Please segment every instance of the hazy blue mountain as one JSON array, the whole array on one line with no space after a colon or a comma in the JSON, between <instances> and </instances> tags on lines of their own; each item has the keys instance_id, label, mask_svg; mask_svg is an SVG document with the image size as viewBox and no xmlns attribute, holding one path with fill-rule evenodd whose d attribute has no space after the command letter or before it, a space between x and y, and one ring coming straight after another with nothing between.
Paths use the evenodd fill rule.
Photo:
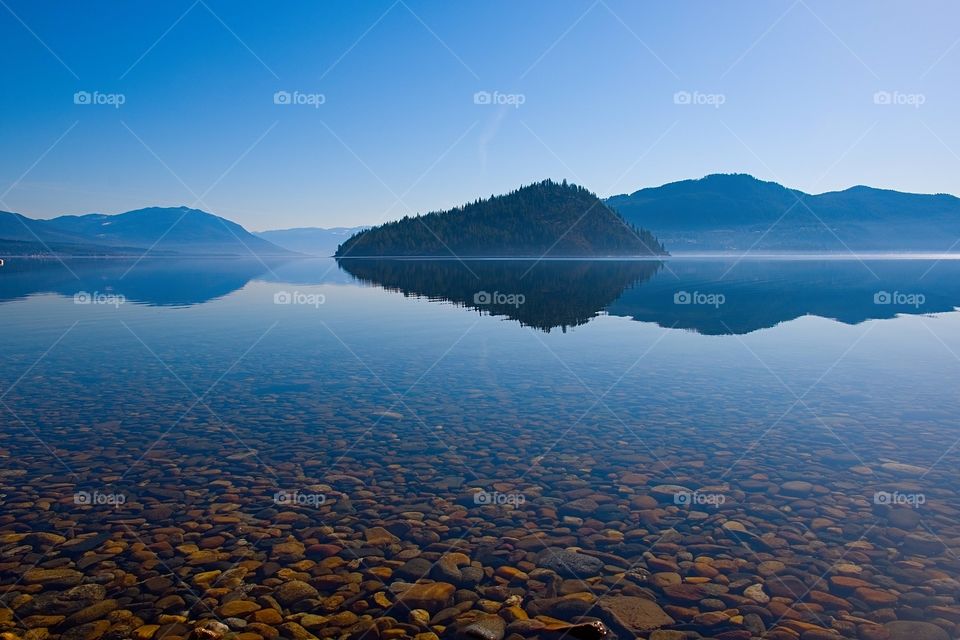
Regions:
<instances>
[{"instance_id":1,"label":"hazy blue mountain","mask_svg":"<svg viewBox=\"0 0 960 640\"><path fill-rule=\"evenodd\" d=\"M547 180L519 188L508 194L477 201L448 211L429 213L381 225L352 236L338 248L336 255L340 257L386 256L447 257L565 257L646 255L666 253L663 246L649 231L627 223L594 194L580 186Z\"/></svg>"},{"instance_id":2,"label":"hazy blue mountain","mask_svg":"<svg viewBox=\"0 0 960 640\"><path fill-rule=\"evenodd\" d=\"M17 213L0 212L0 254L9 256L16 255L41 255L53 253L64 255L100 256L111 255L124 255L142 253L144 249L123 245L107 246L100 244L88 237L60 228L49 220L34 220ZM170 252L156 251L157 255L164 255Z\"/></svg>"},{"instance_id":3,"label":"hazy blue mountain","mask_svg":"<svg viewBox=\"0 0 960 640\"><path fill-rule=\"evenodd\" d=\"M342 227L324 228L312 227L271 230L260 232L252 232L257 236L285 249L308 255L327 257L333 255L340 244L354 234L370 228L366 226Z\"/></svg>"},{"instance_id":4,"label":"hazy blue mountain","mask_svg":"<svg viewBox=\"0 0 960 640\"><path fill-rule=\"evenodd\" d=\"M284 255L290 252L250 233L239 224L200 210L184 207L168 208L152 207L115 215L93 214L78 216L62 216L49 221L60 229L90 238L97 244L139 246L148 247L155 245L156 249L187 253L248 255L252 253L260 255Z\"/></svg>"},{"instance_id":5,"label":"hazy blue mountain","mask_svg":"<svg viewBox=\"0 0 960 640\"><path fill-rule=\"evenodd\" d=\"M85 256L89 257L104 256L132 256L144 254L145 249L141 247L107 246L88 243L67 243L9 240L0 237L0 257L19 256L35 256L39 257L56 255L63 256ZM179 255L169 251L155 250L150 254L159 257L174 255Z\"/></svg>"},{"instance_id":6,"label":"hazy blue mountain","mask_svg":"<svg viewBox=\"0 0 960 640\"><path fill-rule=\"evenodd\" d=\"M49 220L33 220L17 214L0 213L0 246L10 253L20 247L25 253L45 252L44 243L56 253L73 254L139 254L148 249L158 254L223 255L291 255L292 253L250 233L236 223L203 211L186 207L166 208L153 207L114 215L96 214L60 217Z\"/></svg>"},{"instance_id":7,"label":"hazy blue mountain","mask_svg":"<svg viewBox=\"0 0 960 640\"><path fill-rule=\"evenodd\" d=\"M38 238L42 241L48 243L87 243L90 239L85 236L60 229L49 220L35 220L17 213L0 211L0 239L11 241L17 241L31 243L37 242Z\"/></svg>"},{"instance_id":8,"label":"hazy blue mountain","mask_svg":"<svg viewBox=\"0 0 960 640\"><path fill-rule=\"evenodd\" d=\"M673 251L721 250L844 251L850 248L859 251L946 251L960 236L960 198L943 194L934 195L914 194L857 186L841 191L812 195L743 174L715 174L696 180L685 180L609 198L605 201L628 221L649 228Z\"/></svg>"},{"instance_id":9,"label":"hazy blue mountain","mask_svg":"<svg viewBox=\"0 0 960 640\"><path fill-rule=\"evenodd\" d=\"M478 257L501 256L614 256L660 254L667 246L674 252L711 251L947 251L960 239L960 198L944 194L933 195L915 194L857 186L841 191L813 195L741 174L716 174L697 180L685 180L601 200L582 187L546 180L504 195L481 200L447 211L409 217L373 228L302 228L250 233L240 225L206 212L185 207L141 209L115 215L91 214L36 221L16 213L0 212L0 251L6 255L56 253L72 255L137 255L152 247L154 254L288 256L298 254L350 257L397 255L402 256Z\"/></svg>"}]
</instances>

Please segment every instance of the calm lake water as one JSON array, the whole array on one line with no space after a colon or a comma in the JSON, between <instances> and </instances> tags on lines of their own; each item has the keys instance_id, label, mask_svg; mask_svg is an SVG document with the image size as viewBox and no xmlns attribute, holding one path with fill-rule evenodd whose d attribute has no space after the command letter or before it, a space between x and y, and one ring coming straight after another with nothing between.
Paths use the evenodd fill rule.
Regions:
<instances>
[{"instance_id":1,"label":"calm lake water","mask_svg":"<svg viewBox=\"0 0 960 640\"><path fill-rule=\"evenodd\" d=\"M21 605L12 628L51 605L38 597L82 582L103 585L107 597L138 616L126 626L159 625L159 634L183 638L194 620L213 617L270 625L231 601L247 600L265 609L263 596L295 577L317 591L281 604L282 620L306 611L323 618L303 625L319 638L355 634L388 615L408 635L443 628L473 610L507 610L517 595L524 613L569 621L594 614L623 635L647 635L622 612L642 596L660 605L646 624L692 634L815 639L824 628L846 637L906 637L931 622L960 638L960 502L957 498L960 427L960 261L861 260L469 261L296 260L285 262L195 260L9 262L0 269L0 553L5 603L31 593L40 604ZM407 584L423 573L453 589L410 594ZM410 609L427 609L431 622L410 616ZM552 597L589 593L558 604ZM513 623L520 636L538 632Z\"/></svg>"}]
</instances>

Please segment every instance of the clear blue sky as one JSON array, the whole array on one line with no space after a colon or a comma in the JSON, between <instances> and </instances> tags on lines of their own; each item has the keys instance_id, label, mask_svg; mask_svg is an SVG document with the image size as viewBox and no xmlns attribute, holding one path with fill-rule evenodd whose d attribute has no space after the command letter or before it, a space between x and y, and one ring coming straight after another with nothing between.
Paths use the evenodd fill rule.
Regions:
<instances>
[{"instance_id":1,"label":"clear blue sky","mask_svg":"<svg viewBox=\"0 0 960 640\"><path fill-rule=\"evenodd\" d=\"M253 3L236 1L78 2L0 0L0 145L0 207L37 217L90 212L112 213L152 205L193 205L233 219L250 229L367 224L454 205L547 177L571 179L604 196L714 172L746 172L815 193L865 184L919 192L960 192L960 5L955 0L904 2L889 0L766 0L762 2L517 1L513 0ZM273 103L277 91L322 96L323 105ZM107 103L120 93L124 104L74 104L74 93L84 91ZM474 94L484 90L519 104L475 104ZM893 104L876 104L876 91L887 91ZM691 104L676 104L675 93L689 93Z\"/></svg>"}]
</instances>

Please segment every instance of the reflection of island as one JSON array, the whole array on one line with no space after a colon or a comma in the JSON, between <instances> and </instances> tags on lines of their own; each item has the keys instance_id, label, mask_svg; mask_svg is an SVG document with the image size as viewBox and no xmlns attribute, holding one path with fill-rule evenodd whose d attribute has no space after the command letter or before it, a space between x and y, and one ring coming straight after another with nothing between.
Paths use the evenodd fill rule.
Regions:
<instances>
[{"instance_id":1,"label":"reflection of island","mask_svg":"<svg viewBox=\"0 0 960 640\"><path fill-rule=\"evenodd\" d=\"M33 294L50 293L71 297L80 292L121 294L130 302L156 306L188 306L220 298L242 287L253 278L263 275L267 268L263 263L252 259L167 258L163 259L145 259L134 265L133 261L122 259L71 259L64 263L51 259L25 259L8 261L0 275L0 302L21 299Z\"/></svg>"},{"instance_id":2,"label":"reflection of island","mask_svg":"<svg viewBox=\"0 0 960 640\"><path fill-rule=\"evenodd\" d=\"M578 260L542 262L534 265L533 261L468 261L469 269L459 262L450 260L382 259L347 259L339 261L340 267L361 281L370 283L411 296L450 301L458 305L517 320L523 325L547 331L558 327L563 330L586 323L635 283L647 281L662 267L659 261L598 261Z\"/></svg>"},{"instance_id":3,"label":"reflection of island","mask_svg":"<svg viewBox=\"0 0 960 640\"><path fill-rule=\"evenodd\" d=\"M289 286L347 283L356 279L408 295L449 302L544 330L579 326L602 313L710 335L744 334L810 315L852 324L904 314L922 314L952 311L960 304L960 261L906 260L741 260L682 260L656 261L600 260L468 260L465 266L456 260L431 260L358 258L339 260L340 270L331 259L279 259L266 262L236 258L150 258L135 265L128 259L67 259L66 266L55 260L12 259L0 269L0 304L38 294L54 294L71 298L79 292L122 295L128 302L154 306L188 306L221 299L255 280Z\"/></svg>"},{"instance_id":4,"label":"reflection of island","mask_svg":"<svg viewBox=\"0 0 960 640\"><path fill-rule=\"evenodd\" d=\"M458 261L350 259L340 261L340 267L360 280L409 295L447 301L508 318L545 330L582 324L603 312L665 327L690 330L709 335L744 334L810 314L851 324L903 314L919 314L951 311L960 304L960 262L944 260L931 269L932 260L897 260L861 262L856 260L742 260L672 260L664 262L596 261L543 261L525 275L531 261L468 261L478 280ZM509 294L523 294L523 305L510 304ZM484 298L484 294L501 293L502 303Z\"/></svg>"}]
</instances>

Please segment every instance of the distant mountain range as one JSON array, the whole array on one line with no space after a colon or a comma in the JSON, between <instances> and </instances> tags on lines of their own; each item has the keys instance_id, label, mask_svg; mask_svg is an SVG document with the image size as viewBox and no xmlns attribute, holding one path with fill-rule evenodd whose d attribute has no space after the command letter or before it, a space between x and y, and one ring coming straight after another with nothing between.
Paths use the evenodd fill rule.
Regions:
<instances>
[{"instance_id":1,"label":"distant mountain range","mask_svg":"<svg viewBox=\"0 0 960 640\"><path fill-rule=\"evenodd\" d=\"M960 198L944 194L931 195L915 194L858 186L841 191L812 195L771 182L762 181L746 174L715 174L696 180L684 180L609 198L605 201L628 221L651 229L672 252L709 251L821 251L825 252L866 251L949 251L960 237Z\"/></svg>"},{"instance_id":2,"label":"distant mountain range","mask_svg":"<svg viewBox=\"0 0 960 640\"><path fill-rule=\"evenodd\" d=\"M54 253L70 255L139 255L149 250L154 255L183 254L192 255L291 256L293 252L254 235L236 223L203 211L186 207L166 208L153 207L114 215L94 214L58 217L48 220L34 220L16 213L0 212L0 249L6 253L22 255Z\"/></svg>"},{"instance_id":3,"label":"distant mountain range","mask_svg":"<svg viewBox=\"0 0 960 640\"><path fill-rule=\"evenodd\" d=\"M960 248L960 198L945 194L923 195L857 186L841 191L814 195L742 174L715 174L601 199L582 187L547 180L447 211L412 217L374 227L301 228L250 233L237 223L203 211L185 207L140 209L115 215L93 214L38 220L0 210L0 255L143 255L252 256L336 256L479 257L571 257L643 255L692 252L909 252L946 252Z\"/></svg>"},{"instance_id":4,"label":"distant mountain range","mask_svg":"<svg viewBox=\"0 0 960 640\"><path fill-rule=\"evenodd\" d=\"M356 227L343 227L323 228L313 227L253 232L257 236L283 248L307 255L328 257L334 254L338 246L351 236L370 227L364 226Z\"/></svg>"},{"instance_id":5,"label":"distant mountain range","mask_svg":"<svg viewBox=\"0 0 960 640\"><path fill-rule=\"evenodd\" d=\"M352 236L339 247L335 255L342 258L381 256L452 257L568 257L662 255L667 253L661 243L648 231L625 221L593 193L576 185L545 180L502 195L476 201L448 211L428 213L377 226Z\"/></svg>"}]
</instances>

